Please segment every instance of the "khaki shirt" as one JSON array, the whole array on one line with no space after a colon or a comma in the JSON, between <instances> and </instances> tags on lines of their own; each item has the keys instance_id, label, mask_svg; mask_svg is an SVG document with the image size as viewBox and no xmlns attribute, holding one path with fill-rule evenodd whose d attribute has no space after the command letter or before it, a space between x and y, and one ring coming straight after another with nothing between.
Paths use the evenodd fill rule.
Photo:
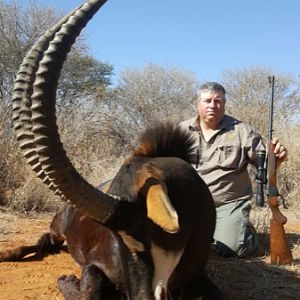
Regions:
<instances>
[{"instance_id":1,"label":"khaki shirt","mask_svg":"<svg viewBox=\"0 0 300 300\"><path fill-rule=\"evenodd\" d=\"M247 167L248 163L256 165L256 149L258 145L262 145L261 136L255 132L253 128L246 124L229 116L225 115L215 134L206 142L198 125L197 118L192 118L180 123L181 126L194 134L197 142L198 156L198 163L194 166L199 174L209 187L217 207L227 202L230 202L250 199L253 195L251 182Z\"/></svg>"}]
</instances>

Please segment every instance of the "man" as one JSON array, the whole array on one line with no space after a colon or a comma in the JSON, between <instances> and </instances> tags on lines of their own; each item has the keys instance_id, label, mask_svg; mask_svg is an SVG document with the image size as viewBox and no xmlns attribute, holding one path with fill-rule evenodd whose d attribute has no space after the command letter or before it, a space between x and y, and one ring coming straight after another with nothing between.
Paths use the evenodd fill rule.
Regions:
<instances>
[{"instance_id":1,"label":"man","mask_svg":"<svg viewBox=\"0 0 300 300\"><path fill-rule=\"evenodd\" d=\"M256 150L260 147L264 147L261 140L261 136L254 131L250 126L240 121L225 114L226 91L223 86L215 82L207 82L201 86L198 91L197 106L197 117L182 122L180 125L194 134L197 139L198 148L198 159L195 167L199 174L207 184L211 192L215 202L217 213L217 221L214 236L214 248L218 254L226 257L235 256L242 257L253 255L256 251L258 247L258 243L256 233L249 220L249 214L251 206L252 188L250 177L247 168L248 163L256 165ZM272 142L276 145L274 152L277 157L277 167L286 159L287 151L280 143L276 137Z\"/></svg>"}]
</instances>

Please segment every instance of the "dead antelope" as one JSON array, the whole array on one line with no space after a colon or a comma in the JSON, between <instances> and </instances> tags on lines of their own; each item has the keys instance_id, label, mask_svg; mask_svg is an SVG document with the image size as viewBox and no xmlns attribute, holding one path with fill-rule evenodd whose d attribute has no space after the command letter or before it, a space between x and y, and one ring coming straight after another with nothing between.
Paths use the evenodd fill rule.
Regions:
<instances>
[{"instance_id":1,"label":"dead antelope","mask_svg":"<svg viewBox=\"0 0 300 300\"><path fill-rule=\"evenodd\" d=\"M31 253L43 254L59 250L66 239L70 255L82 268L82 275L80 280L73 276L61 276L57 284L66 299L196 299L221 299L220 292L206 276L204 270L208 258L215 225L215 210L212 198L208 189L197 173L190 165L193 159L193 146L194 142L188 134L177 127L167 124L148 129L141 137L139 145L121 167L106 192L94 188L77 172L66 155L57 130L55 111L56 91L61 68L71 47L81 30L103 4L104 0L90 0L69 14L39 39L24 59L16 78L13 95L13 112L14 126L20 146L27 161L40 178L53 190L69 203L54 216L49 232L42 237L35 246L23 247L2 253L0 260L18 260Z\"/></svg>"}]
</instances>

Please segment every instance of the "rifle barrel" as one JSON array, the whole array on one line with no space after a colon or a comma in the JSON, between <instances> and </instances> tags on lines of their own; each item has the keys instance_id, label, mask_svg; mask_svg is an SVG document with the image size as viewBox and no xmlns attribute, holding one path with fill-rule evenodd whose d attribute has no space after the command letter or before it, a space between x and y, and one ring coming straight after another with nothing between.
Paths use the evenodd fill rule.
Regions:
<instances>
[{"instance_id":1,"label":"rifle barrel","mask_svg":"<svg viewBox=\"0 0 300 300\"><path fill-rule=\"evenodd\" d=\"M274 98L274 89L275 77L273 76L269 76L271 77L268 77L271 89L271 96L269 110L269 120L268 137L269 141L272 141L273 125L273 116Z\"/></svg>"}]
</instances>

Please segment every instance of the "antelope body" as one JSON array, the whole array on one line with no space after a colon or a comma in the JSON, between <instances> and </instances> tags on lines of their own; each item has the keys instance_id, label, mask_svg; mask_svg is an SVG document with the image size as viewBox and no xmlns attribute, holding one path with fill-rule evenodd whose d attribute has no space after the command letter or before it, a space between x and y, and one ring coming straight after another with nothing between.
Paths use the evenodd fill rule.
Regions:
<instances>
[{"instance_id":1,"label":"antelope body","mask_svg":"<svg viewBox=\"0 0 300 300\"><path fill-rule=\"evenodd\" d=\"M13 96L13 112L14 126L20 146L27 161L40 178L53 190L69 203L56 214L50 227L50 232L42 236L36 245L8 251L0 256L0 261L18 259L35 252L40 255L60 249L66 239L70 254L82 268L82 275L80 280L73 276L61 276L57 282L66 299L195 299L201 296L205 299L221 299L221 293L206 276L204 270L208 258L215 225L215 208L208 188L190 164L193 160L193 139L178 127L166 124L150 128L141 136L139 145L124 163L105 192L90 185L75 169L66 155L58 134L55 113L55 98L58 79L66 56L79 33L93 15L107 1L89 0L60 21L41 37L25 57L16 78Z\"/></svg>"}]
</instances>

